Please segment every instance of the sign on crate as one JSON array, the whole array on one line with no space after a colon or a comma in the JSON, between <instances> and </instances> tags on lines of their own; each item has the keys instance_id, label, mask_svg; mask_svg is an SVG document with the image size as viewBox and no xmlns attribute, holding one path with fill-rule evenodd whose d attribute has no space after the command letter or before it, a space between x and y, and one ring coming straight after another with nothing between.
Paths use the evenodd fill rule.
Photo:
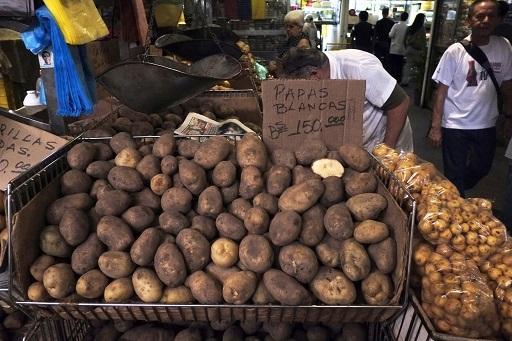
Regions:
<instances>
[{"instance_id":1,"label":"sign on crate","mask_svg":"<svg viewBox=\"0 0 512 341\"><path fill-rule=\"evenodd\" d=\"M358 80L266 80L262 84L263 114L263 138L268 147L273 150L278 148L293 149L310 136L320 137L331 151L343 144L350 143L358 145L362 145L363 136L362 125L363 104L365 96L365 82Z\"/></svg>"},{"instance_id":2,"label":"sign on crate","mask_svg":"<svg viewBox=\"0 0 512 341\"><path fill-rule=\"evenodd\" d=\"M20 123L2 116L0 116L0 190L4 190L9 182L20 174L26 171L49 155L56 151L68 141L57 136L40 129Z\"/></svg>"}]
</instances>

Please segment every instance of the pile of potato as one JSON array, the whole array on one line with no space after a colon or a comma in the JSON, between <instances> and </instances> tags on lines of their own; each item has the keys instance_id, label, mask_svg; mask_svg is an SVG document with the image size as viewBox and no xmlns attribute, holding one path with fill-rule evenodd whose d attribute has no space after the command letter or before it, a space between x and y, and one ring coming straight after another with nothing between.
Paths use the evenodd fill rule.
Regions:
<instances>
[{"instance_id":1,"label":"pile of potato","mask_svg":"<svg viewBox=\"0 0 512 341\"><path fill-rule=\"evenodd\" d=\"M223 137L213 137L201 143L191 139L176 139L170 134L161 135L153 144L138 144L126 133L118 133L107 144L83 142L74 146L66 155L70 170L60 178L62 197L49 205L46 216L47 224L40 233L40 247L43 254L31 265L30 272L35 281L28 289L28 298L35 301L54 299L102 299L106 302L125 302L134 298L149 303L183 304L197 302L201 304L243 303L295 305L323 303L333 305L357 304L386 305L396 292L390 274L396 267L396 243L393 237L393 229L378 220L388 203L385 197L376 193L378 181L372 172L369 154L357 146L341 146L337 152L329 152L320 140L309 140L295 152L276 149L270 156L262 141L255 134L246 134L234 147Z\"/></svg>"}]
</instances>

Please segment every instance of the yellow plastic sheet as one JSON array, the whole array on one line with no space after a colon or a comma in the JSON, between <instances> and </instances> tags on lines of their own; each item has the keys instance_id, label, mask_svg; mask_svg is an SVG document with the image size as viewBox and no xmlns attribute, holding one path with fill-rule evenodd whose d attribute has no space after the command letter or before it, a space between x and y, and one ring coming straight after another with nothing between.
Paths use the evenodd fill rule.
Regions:
<instances>
[{"instance_id":1,"label":"yellow plastic sheet","mask_svg":"<svg viewBox=\"0 0 512 341\"><path fill-rule=\"evenodd\" d=\"M261 19L265 19L265 8L266 2L262 0L252 0L251 6L252 14L252 19L255 20Z\"/></svg>"}]
</instances>

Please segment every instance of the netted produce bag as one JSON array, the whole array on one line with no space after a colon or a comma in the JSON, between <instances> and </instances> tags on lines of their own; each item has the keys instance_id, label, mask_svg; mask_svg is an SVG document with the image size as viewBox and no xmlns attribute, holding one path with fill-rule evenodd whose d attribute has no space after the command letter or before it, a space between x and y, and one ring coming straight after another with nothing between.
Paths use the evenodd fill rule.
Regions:
<instances>
[{"instance_id":1,"label":"netted produce bag","mask_svg":"<svg viewBox=\"0 0 512 341\"><path fill-rule=\"evenodd\" d=\"M466 259L464 255L454 250L447 244L438 245L435 249L426 243L422 243L415 249L414 260L421 270L422 274L421 296L422 300L422 307L427 315L432 321L436 329L440 332L462 337L479 338L493 338L499 334L500 322L491 286L487 279L479 270L474 261Z\"/></svg>"},{"instance_id":2,"label":"netted produce bag","mask_svg":"<svg viewBox=\"0 0 512 341\"><path fill-rule=\"evenodd\" d=\"M390 147L385 144L381 143L376 146L373 150L372 153L388 170L393 171L395 170L400 154L398 151Z\"/></svg>"}]
</instances>

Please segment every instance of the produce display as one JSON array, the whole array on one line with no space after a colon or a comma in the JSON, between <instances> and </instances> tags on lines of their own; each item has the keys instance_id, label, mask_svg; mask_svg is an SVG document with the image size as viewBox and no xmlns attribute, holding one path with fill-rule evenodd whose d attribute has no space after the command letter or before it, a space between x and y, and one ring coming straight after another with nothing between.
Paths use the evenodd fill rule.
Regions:
<instances>
[{"instance_id":1,"label":"produce display","mask_svg":"<svg viewBox=\"0 0 512 341\"><path fill-rule=\"evenodd\" d=\"M151 143L134 140L127 132L115 134L108 143L81 142L70 149L66 156L70 169L60 177L61 197L48 205L45 225L40 231L40 255L29 269L34 280L26 294L32 301L92 299L110 303L141 301L146 303L185 304L267 304L298 305L322 304L339 305L387 305L396 292L393 273L397 263L397 243L394 228L380 221L388 203L384 196L377 193L377 180L372 172L370 155L361 148L348 145L330 153L320 140L308 140L294 152L279 149L269 154L263 142L255 134L247 134L233 146L224 136L213 137L202 142L164 134Z\"/></svg>"}]
</instances>

